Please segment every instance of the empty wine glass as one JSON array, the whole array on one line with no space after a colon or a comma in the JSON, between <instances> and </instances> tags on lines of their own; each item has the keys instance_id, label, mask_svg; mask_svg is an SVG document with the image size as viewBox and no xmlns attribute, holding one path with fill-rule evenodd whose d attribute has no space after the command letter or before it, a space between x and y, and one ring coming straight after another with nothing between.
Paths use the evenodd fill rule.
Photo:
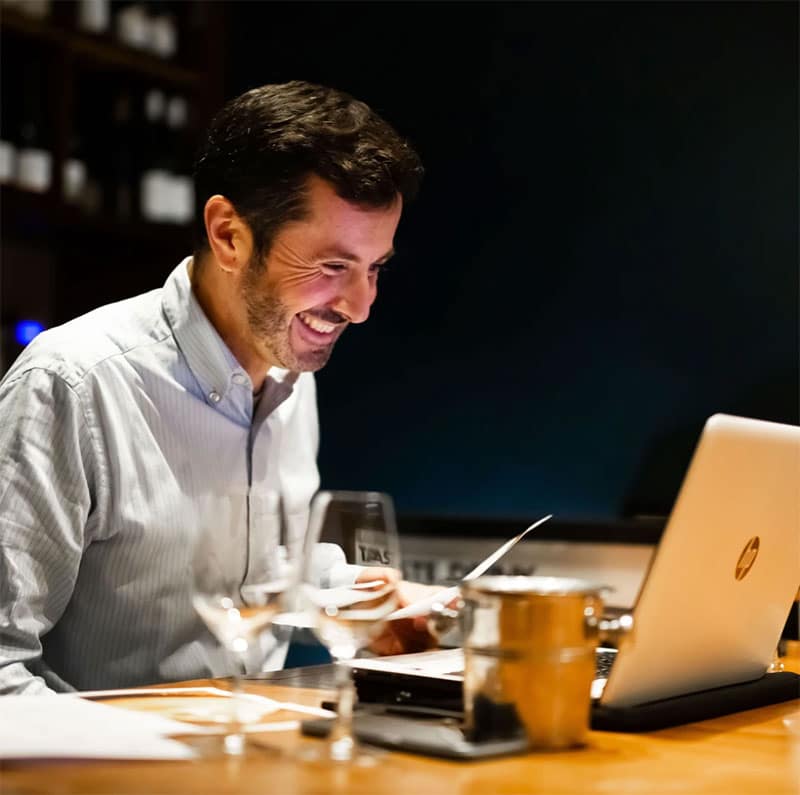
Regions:
<instances>
[{"instance_id":1,"label":"empty wine glass","mask_svg":"<svg viewBox=\"0 0 800 795\"><path fill-rule=\"evenodd\" d=\"M192 558L192 599L194 607L208 628L227 651L231 662L231 696L222 752L235 757L245 752L245 737L242 716L241 674L260 670L268 653L279 643L270 633L266 633L276 615L284 609L283 597L297 581L296 555L289 551L286 520L281 499L277 493L270 492L260 495L250 495L248 499L249 522L246 537L235 539L227 528L212 526L200 531Z\"/></svg>"},{"instance_id":2,"label":"empty wine glass","mask_svg":"<svg viewBox=\"0 0 800 795\"><path fill-rule=\"evenodd\" d=\"M321 491L313 499L303 558L301 591L311 611L314 631L334 659L337 671L338 709L326 746L321 753L305 749L304 754L339 762L368 763L375 760L374 754L358 747L352 734L352 719L355 696L351 665L347 664L382 631L388 615L398 608L397 587L401 579L400 552L393 503L387 494L377 492Z\"/></svg>"}]
</instances>

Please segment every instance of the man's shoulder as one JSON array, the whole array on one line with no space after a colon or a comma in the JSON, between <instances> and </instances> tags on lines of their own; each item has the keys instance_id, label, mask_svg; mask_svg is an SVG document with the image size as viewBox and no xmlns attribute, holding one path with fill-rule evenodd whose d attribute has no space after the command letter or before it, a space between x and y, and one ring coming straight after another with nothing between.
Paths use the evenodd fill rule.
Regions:
<instances>
[{"instance_id":1,"label":"man's shoulder","mask_svg":"<svg viewBox=\"0 0 800 795\"><path fill-rule=\"evenodd\" d=\"M137 296L102 306L63 324L44 331L30 343L11 367L4 380L8 381L32 370L45 370L60 378L73 387L78 386L93 370L106 361L133 355L143 348L159 344L171 338L171 331L162 311L162 288Z\"/></svg>"}]
</instances>

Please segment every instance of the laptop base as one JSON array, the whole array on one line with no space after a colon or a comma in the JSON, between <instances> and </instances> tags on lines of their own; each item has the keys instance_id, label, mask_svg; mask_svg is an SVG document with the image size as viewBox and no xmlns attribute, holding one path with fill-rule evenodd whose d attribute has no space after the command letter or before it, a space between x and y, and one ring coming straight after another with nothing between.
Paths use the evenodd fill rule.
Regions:
<instances>
[{"instance_id":1,"label":"laptop base","mask_svg":"<svg viewBox=\"0 0 800 795\"><path fill-rule=\"evenodd\" d=\"M721 687L624 708L614 708L596 704L592 706L591 725L596 730L623 732L641 732L658 730L721 716L800 698L800 675L790 672L777 672L764 675L755 681Z\"/></svg>"},{"instance_id":2,"label":"laptop base","mask_svg":"<svg viewBox=\"0 0 800 795\"><path fill-rule=\"evenodd\" d=\"M592 705L591 726L596 730L623 732L642 732L663 729L800 698L800 675L790 672L768 673L753 681L721 687L624 708L605 707L598 702ZM428 710L440 710L456 714L463 711L463 697L462 682L451 679L446 680L393 673L386 673L363 669L355 669L354 676L359 700L362 704L377 703L389 706L413 708L421 712Z\"/></svg>"}]
</instances>

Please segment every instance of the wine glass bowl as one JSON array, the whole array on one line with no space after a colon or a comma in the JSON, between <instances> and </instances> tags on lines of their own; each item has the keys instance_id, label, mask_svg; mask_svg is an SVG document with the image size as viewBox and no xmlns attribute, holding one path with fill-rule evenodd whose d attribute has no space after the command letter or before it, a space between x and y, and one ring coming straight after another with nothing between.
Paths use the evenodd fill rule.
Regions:
<instances>
[{"instance_id":1,"label":"wine glass bowl","mask_svg":"<svg viewBox=\"0 0 800 795\"><path fill-rule=\"evenodd\" d=\"M397 589L402 577L399 545L393 504L389 495L380 492L322 491L317 494L312 502L303 560L301 593L312 616L311 624L317 637L328 649L336 664L339 699L337 714L326 749L319 756L335 761L364 763L374 761L374 755L358 748L352 734L352 711L355 698L350 661L381 633L389 616L399 605Z\"/></svg>"},{"instance_id":2,"label":"wine glass bowl","mask_svg":"<svg viewBox=\"0 0 800 795\"><path fill-rule=\"evenodd\" d=\"M240 712L242 674L261 670L267 655L279 645L279 641L267 632L277 615L284 610L284 598L295 583L297 568L288 551L285 520L281 498L276 492L250 497L251 505L249 528L244 536L237 536L225 528L207 527L199 530L192 557L192 603L200 618L228 655L231 695L228 707L228 722L222 750L226 755L239 756L245 752L245 734Z\"/></svg>"},{"instance_id":3,"label":"wine glass bowl","mask_svg":"<svg viewBox=\"0 0 800 795\"><path fill-rule=\"evenodd\" d=\"M397 608L397 578L393 570L389 570L383 575L366 570L355 583L327 589L316 589L308 597L319 611L316 627L317 634L335 659L348 660L354 658L358 652L376 638L385 624L386 617Z\"/></svg>"}]
</instances>

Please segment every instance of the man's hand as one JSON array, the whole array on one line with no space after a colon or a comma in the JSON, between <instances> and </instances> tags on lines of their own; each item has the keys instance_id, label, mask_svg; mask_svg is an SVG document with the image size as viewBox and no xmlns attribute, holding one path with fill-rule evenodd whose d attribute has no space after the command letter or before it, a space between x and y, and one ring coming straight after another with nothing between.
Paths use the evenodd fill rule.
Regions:
<instances>
[{"instance_id":1,"label":"man's hand","mask_svg":"<svg viewBox=\"0 0 800 795\"><path fill-rule=\"evenodd\" d=\"M378 655L391 655L423 651L436 646L436 638L429 630L427 616L418 616L413 618L401 619L387 622L381 632L369 645L369 650ZM357 582L368 582L381 579L387 582L397 582L398 609L443 590L440 586L425 585L402 580L398 582L395 570L378 567L367 567L358 575Z\"/></svg>"}]
</instances>

